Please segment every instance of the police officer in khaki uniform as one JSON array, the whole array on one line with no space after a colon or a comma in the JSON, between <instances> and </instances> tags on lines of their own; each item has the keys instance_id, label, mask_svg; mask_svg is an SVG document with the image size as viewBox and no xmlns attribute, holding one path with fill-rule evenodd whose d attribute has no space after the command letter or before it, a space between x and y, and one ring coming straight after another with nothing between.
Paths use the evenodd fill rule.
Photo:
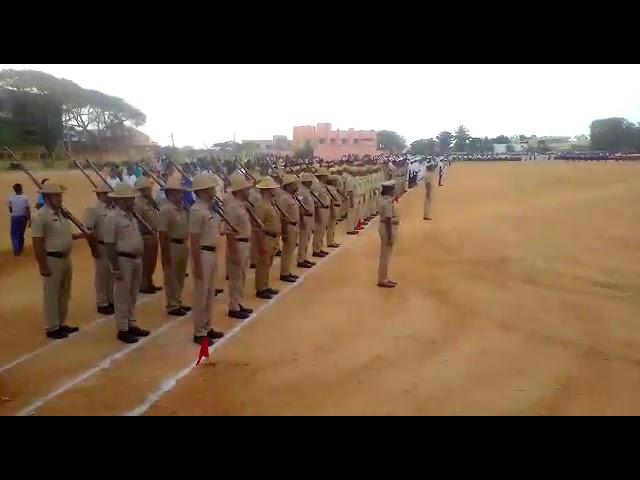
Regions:
<instances>
[{"instance_id":1,"label":"police officer in khaki uniform","mask_svg":"<svg viewBox=\"0 0 640 480\"><path fill-rule=\"evenodd\" d=\"M179 178L173 177L165 184L164 189L167 200L160 209L158 220L158 227L164 276L166 303L166 311L169 315L178 316L183 316L192 309L182 304L182 298L189 251L186 242L188 234L188 212L183 203L183 193L187 189L181 185Z\"/></svg>"},{"instance_id":2,"label":"police officer in khaki uniform","mask_svg":"<svg viewBox=\"0 0 640 480\"><path fill-rule=\"evenodd\" d=\"M163 288L153 284L153 277L157 263L159 245L157 228L159 207L153 198L152 193L152 185L149 179L145 177L140 177L136 182L134 188L141 194L135 198L134 211L151 227L152 231L143 233L144 251L142 262L143 266L142 282L140 292L147 294L153 294Z\"/></svg>"},{"instance_id":3,"label":"police officer in khaki uniform","mask_svg":"<svg viewBox=\"0 0 640 480\"><path fill-rule=\"evenodd\" d=\"M250 245L250 268L255 269L257 261L258 255L258 243L259 243L257 230L253 230ZM261 201L261 196L258 190L255 185L249 191L248 201L250 208L255 209ZM251 174L257 183L262 177L258 172L254 170Z\"/></svg>"},{"instance_id":4,"label":"police officer in khaki uniform","mask_svg":"<svg viewBox=\"0 0 640 480\"><path fill-rule=\"evenodd\" d=\"M281 219L276 208L272 205L275 189L279 188L278 184L269 176L264 176L256 185L260 192L262 198L256 209L256 213L264 228L258 235L258 254L255 277L255 281L256 297L264 299L271 299L280 292L270 287L269 274L277 248L277 242L282 230Z\"/></svg>"},{"instance_id":5,"label":"police officer in khaki uniform","mask_svg":"<svg viewBox=\"0 0 640 480\"><path fill-rule=\"evenodd\" d=\"M316 263L308 260L309 242L313 231L315 211L315 204L314 199L309 190L314 179L313 174L304 171L300 176L301 185L299 187L299 197L306 210L300 209L299 238L298 247L297 266L300 268L312 268Z\"/></svg>"},{"instance_id":6,"label":"police officer in khaki uniform","mask_svg":"<svg viewBox=\"0 0 640 480\"><path fill-rule=\"evenodd\" d=\"M313 252L312 256L321 258L327 256L329 252L323 249L327 226L329 219L331 204L332 199L324 185L328 176L328 171L324 168L318 168L316 175L315 184L311 187L317 198L314 197L315 211L315 221L313 239Z\"/></svg>"},{"instance_id":7,"label":"police officer in khaki uniform","mask_svg":"<svg viewBox=\"0 0 640 480\"><path fill-rule=\"evenodd\" d=\"M223 333L212 328L212 316L213 302L215 295L215 282L217 267L217 248L220 231L220 217L212 211L212 205L215 195L215 189L219 184L213 176L206 174L198 174L193 178L192 189L197 199L191 208L189 216L189 227L192 267L192 271L194 279L193 296L193 341L199 345L205 337L210 347L216 339L223 337Z\"/></svg>"},{"instance_id":8,"label":"police officer in khaki uniform","mask_svg":"<svg viewBox=\"0 0 640 480\"><path fill-rule=\"evenodd\" d=\"M429 161L426 166L426 168L423 181L424 181L425 191L424 203L423 208L423 220L431 220L430 213L433 199L435 182L436 172L437 163Z\"/></svg>"},{"instance_id":9,"label":"police officer in khaki uniform","mask_svg":"<svg viewBox=\"0 0 640 480\"><path fill-rule=\"evenodd\" d=\"M112 208L112 203L107 194L111 192L111 188L105 185L93 190L96 194L97 200L96 205L86 208L84 223L87 228L91 233L90 241L96 243L95 250L98 255L94 260L94 268L95 272L94 279L96 294L97 312L106 315L112 315L114 312L114 304L113 300L114 286L104 243L104 237L103 232L105 219Z\"/></svg>"},{"instance_id":10,"label":"police officer in khaki uniform","mask_svg":"<svg viewBox=\"0 0 640 480\"><path fill-rule=\"evenodd\" d=\"M249 265L249 243L252 233L252 226L250 217L248 213L246 204L252 184L241 173L237 172L229 176L230 183L228 191L223 200L223 207L226 216L233 228L226 224L223 225L223 232L227 239L226 250L228 259L227 270L229 285L229 302L228 317L244 320L249 317L253 310L243 306L245 284L247 272Z\"/></svg>"},{"instance_id":11,"label":"police officer in khaki uniform","mask_svg":"<svg viewBox=\"0 0 640 480\"><path fill-rule=\"evenodd\" d=\"M72 281L72 265L70 255L72 248L72 239L81 238L81 234L72 234L70 221L61 214L63 187L57 183L48 181L39 192L44 196L45 205L37 211L32 222L32 236L35 255L43 282L43 314L45 322L46 336L55 339L65 338L69 335L78 331L78 327L66 325L66 321Z\"/></svg>"},{"instance_id":12,"label":"police officer in khaki uniform","mask_svg":"<svg viewBox=\"0 0 640 480\"><path fill-rule=\"evenodd\" d=\"M341 195L338 192L339 176L332 175L327 178L327 187L334 198L331 199L331 205L327 227L326 239L327 247L332 248L336 248L340 246L339 244L335 242L335 231L342 207Z\"/></svg>"},{"instance_id":13,"label":"police officer in khaki uniform","mask_svg":"<svg viewBox=\"0 0 640 480\"><path fill-rule=\"evenodd\" d=\"M142 277L142 257L144 250L144 244L138 221L133 215L135 198L138 194L131 186L125 183L118 183L109 195L115 204L115 208L110 211L105 221L104 228L104 240L114 280L114 297L116 326L118 330L117 339L125 343L131 344L138 342L138 337L145 337L149 335L149 331L136 326L135 311L136 303Z\"/></svg>"},{"instance_id":14,"label":"police officer in khaki uniform","mask_svg":"<svg viewBox=\"0 0 640 480\"><path fill-rule=\"evenodd\" d=\"M283 246L280 267L280 280L291 283L296 282L299 277L291 272L292 264L299 233L298 228L300 213L300 208L298 202L294 197L297 193L298 189L298 178L294 175L290 174L282 176L282 194L280 197L280 207L287 217L285 221L285 226L282 237L283 241Z\"/></svg>"},{"instance_id":15,"label":"police officer in khaki uniform","mask_svg":"<svg viewBox=\"0 0 640 480\"><path fill-rule=\"evenodd\" d=\"M390 258L397 235L397 228L399 224L399 216L394 198L397 184L395 181L391 180L382 184L382 202L380 210L379 231L381 245L378 274L378 281L377 286L384 288L394 288L397 283L388 279L388 269Z\"/></svg>"}]
</instances>

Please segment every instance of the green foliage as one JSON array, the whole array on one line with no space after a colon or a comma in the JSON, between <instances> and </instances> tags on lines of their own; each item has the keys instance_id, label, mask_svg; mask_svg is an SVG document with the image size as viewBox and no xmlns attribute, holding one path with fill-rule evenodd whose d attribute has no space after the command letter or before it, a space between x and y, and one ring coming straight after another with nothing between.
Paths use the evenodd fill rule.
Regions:
<instances>
[{"instance_id":1,"label":"green foliage","mask_svg":"<svg viewBox=\"0 0 640 480\"><path fill-rule=\"evenodd\" d=\"M467 144L470 138L471 138L468 132L468 130L464 125L460 125L456 130L454 135L455 141L453 148L454 152L467 152Z\"/></svg>"},{"instance_id":2,"label":"green foliage","mask_svg":"<svg viewBox=\"0 0 640 480\"><path fill-rule=\"evenodd\" d=\"M590 135L592 148L596 150L604 150L612 152L636 149L640 149L640 128L633 123L623 118L615 118L610 118L594 120L590 126Z\"/></svg>"},{"instance_id":3,"label":"green foliage","mask_svg":"<svg viewBox=\"0 0 640 480\"><path fill-rule=\"evenodd\" d=\"M409 153L415 155L424 155L429 156L434 155L437 146L436 142L432 137L427 139L422 139L412 142L409 149Z\"/></svg>"},{"instance_id":4,"label":"green foliage","mask_svg":"<svg viewBox=\"0 0 640 480\"><path fill-rule=\"evenodd\" d=\"M394 131L382 130L377 132L376 136L377 144L378 149L387 151L393 154L402 153L407 147L406 139Z\"/></svg>"},{"instance_id":5,"label":"green foliage","mask_svg":"<svg viewBox=\"0 0 640 480\"><path fill-rule=\"evenodd\" d=\"M447 131L442 131L444 132L440 132L436 138L438 145L438 149L439 153L443 154L447 154L450 152L451 148L454 138L453 134Z\"/></svg>"}]
</instances>

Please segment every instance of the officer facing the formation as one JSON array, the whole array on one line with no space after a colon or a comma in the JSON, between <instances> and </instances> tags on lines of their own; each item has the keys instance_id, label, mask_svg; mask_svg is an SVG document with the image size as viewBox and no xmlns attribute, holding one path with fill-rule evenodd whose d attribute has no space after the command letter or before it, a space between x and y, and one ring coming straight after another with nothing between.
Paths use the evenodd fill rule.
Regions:
<instances>
[{"instance_id":1,"label":"officer facing the formation","mask_svg":"<svg viewBox=\"0 0 640 480\"><path fill-rule=\"evenodd\" d=\"M44 198L45 203L43 208L39 209L32 222L32 235L34 252L43 282L43 314L45 322L46 336L55 339L62 339L80 329L66 325L66 321L72 281L72 265L70 255L72 248L72 239L81 238L81 234L72 235L70 221L61 213L63 186L51 181L45 184L40 191Z\"/></svg>"},{"instance_id":2,"label":"officer facing the formation","mask_svg":"<svg viewBox=\"0 0 640 480\"><path fill-rule=\"evenodd\" d=\"M144 249L144 245L138 222L133 214L135 198L138 194L131 186L125 183L118 183L109 195L115 204L115 208L110 211L105 221L104 230L104 240L114 280L114 290L115 318L118 331L117 339L128 344L136 343L139 337L147 337L150 331L137 327L135 317L135 307L142 277L142 257Z\"/></svg>"},{"instance_id":3,"label":"officer facing the formation","mask_svg":"<svg viewBox=\"0 0 640 480\"><path fill-rule=\"evenodd\" d=\"M299 233L298 228L300 213L301 209L297 201L294 197L297 193L298 189L298 179L294 175L290 174L282 176L282 192L279 205L286 216L285 227L282 234L283 244L280 266L280 280L286 282L292 283L298 280L298 276L292 273L292 264Z\"/></svg>"},{"instance_id":4,"label":"officer facing the formation","mask_svg":"<svg viewBox=\"0 0 640 480\"><path fill-rule=\"evenodd\" d=\"M227 270L229 285L229 302L228 317L244 320L249 317L253 310L242 305L244 298L244 291L247 272L249 265L249 243L252 233L252 227L245 203L248 199L250 189L253 184L237 171L229 177L230 185L223 201L225 215L233 228L226 224L223 225L223 231L227 239L226 248L228 257Z\"/></svg>"},{"instance_id":5,"label":"officer facing the formation","mask_svg":"<svg viewBox=\"0 0 640 480\"><path fill-rule=\"evenodd\" d=\"M223 337L223 333L212 328L212 313L215 290L214 286L217 268L217 256L216 252L220 230L220 217L212 211L211 206L215 196L215 187L220 184L210 175L204 174L198 174L193 178L192 187L196 200L189 213L189 227L192 267L194 280L193 295L193 341L199 345L205 337L210 347L216 339Z\"/></svg>"},{"instance_id":6,"label":"officer facing the formation","mask_svg":"<svg viewBox=\"0 0 640 480\"><path fill-rule=\"evenodd\" d=\"M144 232L143 237L144 246L142 283L140 293L151 294L163 289L153 284L153 275L156 269L158 253L158 232L157 232L159 208L152 195L152 185L147 177L140 177L136 182L134 188L141 194L136 197L134 209L137 214L151 227L152 232Z\"/></svg>"},{"instance_id":7,"label":"officer facing the formation","mask_svg":"<svg viewBox=\"0 0 640 480\"><path fill-rule=\"evenodd\" d=\"M430 212L433 199L437 164L435 161L428 161L426 167L424 177L425 195L424 199L423 220L431 220Z\"/></svg>"},{"instance_id":8,"label":"officer facing the formation","mask_svg":"<svg viewBox=\"0 0 640 480\"><path fill-rule=\"evenodd\" d=\"M299 187L299 197L305 209L300 208L299 238L298 247L297 266L300 268L311 268L316 264L308 260L309 241L313 232L315 205L314 199L310 192L310 189L314 178L312 174L304 171L300 176L301 184Z\"/></svg>"},{"instance_id":9,"label":"officer facing the formation","mask_svg":"<svg viewBox=\"0 0 640 480\"><path fill-rule=\"evenodd\" d=\"M397 283L388 279L388 269L390 258L397 235L397 230L399 223L399 216L396 203L393 201L397 186L396 182L391 180L386 182L382 183L382 201L380 210L379 231L381 245L378 274L378 281L377 286L384 288L394 288Z\"/></svg>"},{"instance_id":10,"label":"officer facing the formation","mask_svg":"<svg viewBox=\"0 0 640 480\"><path fill-rule=\"evenodd\" d=\"M114 287L113 280L106 251L104 237L104 227L106 218L112 207L112 202L108 195L111 190L108 186L102 186L95 189L97 200L95 205L87 208L85 211L85 225L91 233L89 241L96 244L94 249L98 256L94 258L94 266L95 274L94 279L96 294L97 312L104 315L112 315L114 312Z\"/></svg>"},{"instance_id":11,"label":"officer facing the formation","mask_svg":"<svg viewBox=\"0 0 640 480\"><path fill-rule=\"evenodd\" d=\"M311 186L318 199L314 198L315 204L315 223L313 235L313 257L326 257L330 252L323 250L323 245L330 213L331 203L331 198L325 186L328 175L328 171L324 168L320 168L316 174L317 180L317 184Z\"/></svg>"},{"instance_id":12,"label":"officer facing the formation","mask_svg":"<svg viewBox=\"0 0 640 480\"><path fill-rule=\"evenodd\" d=\"M184 189L179 180L174 177L169 180L164 187L167 200L161 207L158 220L158 227L164 276L166 303L166 311L169 315L178 316L184 316L191 308L182 304L182 298L188 258L188 246L186 242L188 234L188 212L182 203Z\"/></svg>"},{"instance_id":13,"label":"officer facing the formation","mask_svg":"<svg viewBox=\"0 0 640 480\"><path fill-rule=\"evenodd\" d=\"M257 215L264 227L258 237L258 254L255 277L255 281L256 297L264 299L271 299L280 292L270 287L270 282L269 275L277 247L277 243L282 231L281 220L277 210L272 203L274 195L275 189L279 188L278 184L269 176L264 176L256 185L260 192L261 196L261 200L257 207Z\"/></svg>"}]
</instances>

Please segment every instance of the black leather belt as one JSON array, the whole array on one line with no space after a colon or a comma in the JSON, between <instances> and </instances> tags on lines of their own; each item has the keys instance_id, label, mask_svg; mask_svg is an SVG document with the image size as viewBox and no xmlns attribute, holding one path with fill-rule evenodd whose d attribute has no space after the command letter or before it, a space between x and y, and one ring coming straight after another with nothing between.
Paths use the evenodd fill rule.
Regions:
<instances>
[{"instance_id":1,"label":"black leather belt","mask_svg":"<svg viewBox=\"0 0 640 480\"><path fill-rule=\"evenodd\" d=\"M182 239L170 239L170 242L176 244L184 244L184 240Z\"/></svg>"},{"instance_id":2,"label":"black leather belt","mask_svg":"<svg viewBox=\"0 0 640 480\"><path fill-rule=\"evenodd\" d=\"M328 209L330 207L328 206L319 206L318 208L324 209Z\"/></svg>"},{"instance_id":3,"label":"black leather belt","mask_svg":"<svg viewBox=\"0 0 640 480\"><path fill-rule=\"evenodd\" d=\"M299 224L296 222L289 222L288 221L289 225L293 226L297 226Z\"/></svg>"},{"instance_id":4,"label":"black leather belt","mask_svg":"<svg viewBox=\"0 0 640 480\"><path fill-rule=\"evenodd\" d=\"M97 243L101 245L105 245L105 242L104 241L98 240Z\"/></svg>"},{"instance_id":5,"label":"black leather belt","mask_svg":"<svg viewBox=\"0 0 640 480\"><path fill-rule=\"evenodd\" d=\"M201 246L200 249L204 251L213 252L217 251L215 246Z\"/></svg>"},{"instance_id":6,"label":"black leather belt","mask_svg":"<svg viewBox=\"0 0 640 480\"><path fill-rule=\"evenodd\" d=\"M271 232L269 232L265 231L264 233L268 236L273 238L277 238L278 236L278 234Z\"/></svg>"},{"instance_id":7,"label":"black leather belt","mask_svg":"<svg viewBox=\"0 0 640 480\"><path fill-rule=\"evenodd\" d=\"M334 205L332 206L337 207L341 207L341 204L334 203Z\"/></svg>"},{"instance_id":8,"label":"black leather belt","mask_svg":"<svg viewBox=\"0 0 640 480\"><path fill-rule=\"evenodd\" d=\"M237 238L236 241L239 242L248 243L249 241L249 239L247 238Z\"/></svg>"},{"instance_id":9,"label":"black leather belt","mask_svg":"<svg viewBox=\"0 0 640 480\"><path fill-rule=\"evenodd\" d=\"M47 252L47 256L57 258L66 258L68 255L68 253L56 251L50 251L52 252Z\"/></svg>"},{"instance_id":10,"label":"black leather belt","mask_svg":"<svg viewBox=\"0 0 640 480\"><path fill-rule=\"evenodd\" d=\"M131 259L135 259L139 258L139 256L131 253L125 252L118 252L118 256L127 258Z\"/></svg>"},{"instance_id":11,"label":"black leather belt","mask_svg":"<svg viewBox=\"0 0 640 480\"><path fill-rule=\"evenodd\" d=\"M312 217L314 215L310 213L305 213L304 216L308 217Z\"/></svg>"}]
</instances>

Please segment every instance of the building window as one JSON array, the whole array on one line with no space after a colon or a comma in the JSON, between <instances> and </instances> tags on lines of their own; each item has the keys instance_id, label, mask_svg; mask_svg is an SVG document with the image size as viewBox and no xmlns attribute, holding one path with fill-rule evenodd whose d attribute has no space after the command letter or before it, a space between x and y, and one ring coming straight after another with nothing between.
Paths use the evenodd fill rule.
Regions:
<instances>
[{"instance_id":1,"label":"building window","mask_svg":"<svg viewBox=\"0 0 640 480\"><path fill-rule=\"evenodd\" d=\"M342 139L341 141L342 145L346 145L348 143L348 139Z\"/></svg>"},{"instance_id":2,"label":"building window","mask_svg":"<svg viewBox=\"0 0 640 480\"><path fill-rule=\"evenodd\" d=\"M354 146L355 145L359 144L359 139L355 139L354 137L353 142Z\"/></svg>"},{"instance_id":3,"label":"building window","mask_svg":"<svg viewBox=\"0 0 640 480\"><path fill-rule=\"evenodd\" d=\"M336 143L336 139L332 138L329 140L330 144L334 144Z\"/></svg>"},{"instance_id":4,"label":"building window","mask_svg":"<svg viewBox=\"0 0 640 480\"><path fill-rule=\"evenodd\" d=\"M324 144L326 140L325 138L320 138L319 140L319 144Z\"/></svg>"}]
</instances>

